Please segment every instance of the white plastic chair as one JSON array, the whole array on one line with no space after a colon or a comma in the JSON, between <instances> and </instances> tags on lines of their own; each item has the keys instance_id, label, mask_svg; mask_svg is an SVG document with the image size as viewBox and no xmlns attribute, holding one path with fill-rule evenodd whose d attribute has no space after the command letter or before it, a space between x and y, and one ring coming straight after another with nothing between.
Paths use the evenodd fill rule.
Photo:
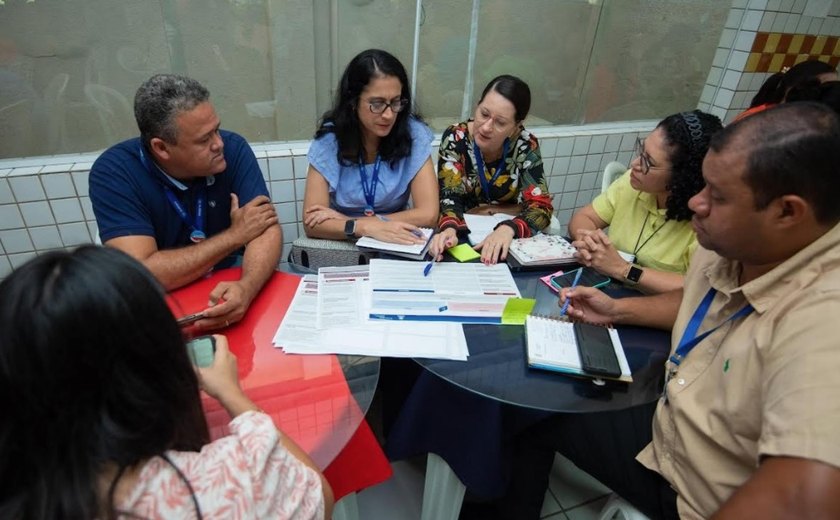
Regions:
<instances>
[{"instance_id":1,"label":"white plastic chair","mask_svg":"<svg viewBox=\"0 0 840 520\"><path fill-rule=\"evenodd\" d=\"M627 171L627 167L624 164L614 161L607 164L604 170L601 189L602 193L606 191L610 185L620 176Z\"/></svg>"},{"instance_id":2,"label":"white plastic chair","mask_svg":"<svg viewBox=\"0 0 840 520\"><path fill-rule=\"evenodd\" d=\"M612 520L619 514L617 518L627 520L649 520L648 517L639 511L629 503L616 494L612 494L601 511L599 516L599 520Z\"/></svg>"}]
</instances>

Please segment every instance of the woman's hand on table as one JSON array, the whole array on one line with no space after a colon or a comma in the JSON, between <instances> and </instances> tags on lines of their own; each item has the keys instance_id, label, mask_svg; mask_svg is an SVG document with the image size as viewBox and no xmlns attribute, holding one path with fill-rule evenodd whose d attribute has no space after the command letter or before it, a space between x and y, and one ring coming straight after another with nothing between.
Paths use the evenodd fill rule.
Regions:
<instances>
[{"instance_id":1,"label":"woman's hand on table","mask_svg":"<svg viewBox=\"0 0 840 520\"><path fill-rule=\"evenodd\" d=\"M315 204L305 209L304 225L311 228L331 219L346 220L346 216L331 208L319 204Z\"/></svg>"},{"instance_id":2,"label":"woman's hand on table","mask_svg":"<svg viewBox=\"0 0 840 520\"><path fill-rule=\"evenodd\" d=\"M601 273L616 278L622 278L628 262L622 258L603 230L598 229L594 230L578 230L579 238L571 244L577 249L575 257L585 266L594 268Z\"/></svg>"},{"instance_id":3,"label":"woman's hand on table","mask_svg":"<svg viewBox=\"0 0 840 520\"><path fill-rule=\"evenodd\" d=\"M480 243L474 246L474 250L481 250L481 256L480 261L486 265L495 265L499 260L504 261L507 257L509 246L515 235L513 229L506 225L500 225Z\"/></svg>"},{"instance_id":4,"label":"woman's hand on table","mask_svg":"<svg viewBox=\"0 0 840 520\"><path fill-rule=\"evenodd\" d=\"M599 324L609 324L617 321L615 300L600 290L591 287L579 286L574 288L565 288L561 290L558 306L562 307L568 298L570 301L565 313L571 318L578 321L584 321Z\"/></svg>"},{"instance_id":5,"label":"woman's hand on table","mask_svg":"<svg viewBox=\"0 0 840 520\"><path fill-rule=\"evenodd\" d=\"M448 249L458 244L457 233L455 229L450 227L443 230L433 236L430 243L429 252L430 256L436 261L439 261L443 259L443 253Z\"/></svg>"},{"instance_id":6,"label":"woman's hand on table","mask_svg":"<svg viewBox=\"0 0 840 520\"><path fill-rule=\"evenodd\" d=\"M421 244L425 243L425 237L422 232L417 226L404 222L392 220L384 220L374 217L367 217L357 222L357 231L363 236L367 236L383 242L406 245Z\"/></svg>"},{"instance_id":7,"label":"woman's hand on table","mask_svg":"<svg viewBox=\"0 0 840 520\"><path fill-rule=\"evenodd\" d=\"M232 418L244 412L259 409L243 392L239 383L237 368L237 357L229 350L228 341L224 335L214 335L215 343L215 349L213 363L207 367L196 368L198 375L200 387L209 395L219 401Z\"/></svg>"}]
</instances>

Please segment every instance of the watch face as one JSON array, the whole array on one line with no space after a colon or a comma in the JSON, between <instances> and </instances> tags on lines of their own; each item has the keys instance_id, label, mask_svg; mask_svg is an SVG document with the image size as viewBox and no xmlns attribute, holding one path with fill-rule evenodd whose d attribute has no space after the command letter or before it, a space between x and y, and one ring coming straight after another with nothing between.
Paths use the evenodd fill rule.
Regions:
<instances>
[{"instance_id":1,"label":"watch face","mask_svg":"<svg viewBox=\"0 0 840 520\"><path fill-rule=\"evenodd\" d=\"M355 232L355 230L356 220L347 220L345 224L344 232L347 237L353 237Z\"/></svg>"},{"instance_id":2,"label":"watch face","mask_svg":"<svg viewBox=\"0 0 840 520\"><path fill-rule=\"evenodd\" d=\"M627 280L634 283L638 283L643 273L642 269L633 265L630 269L627 276Z\"/></svg>"}]
</instances>

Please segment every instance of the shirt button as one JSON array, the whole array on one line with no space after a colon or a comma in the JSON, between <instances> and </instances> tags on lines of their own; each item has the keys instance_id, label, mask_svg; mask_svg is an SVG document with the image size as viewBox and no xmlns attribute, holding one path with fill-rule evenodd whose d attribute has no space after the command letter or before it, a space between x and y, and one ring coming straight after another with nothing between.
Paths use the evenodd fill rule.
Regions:
<instances>
[{"instance_id":1,"label":"shirt button","mask_svg":"<svg viewBox=\"0 0 840 520\"><path fill-rule=\"evenodd\" d=\"M681 379L677 379L679 380L677 381L679 385L683 385L685 384L685 380L683 378L679 378Z\"/></svg>"}]
</instances>

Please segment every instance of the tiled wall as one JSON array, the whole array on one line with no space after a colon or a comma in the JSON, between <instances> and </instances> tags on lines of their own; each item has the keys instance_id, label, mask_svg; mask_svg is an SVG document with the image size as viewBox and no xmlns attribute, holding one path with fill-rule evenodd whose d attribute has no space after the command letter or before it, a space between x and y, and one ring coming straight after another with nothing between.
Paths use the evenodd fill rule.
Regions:
<instances>
[{"instance_id":1,"label":"tiled wall","mask_svg":"<svg viewBox=\"0 0 840 520\"><path fill-rule=\"evenodd\" d=\"M94 241L97 234L87 190L88 171L97 154L43 157L14 160L0 160L0 278L36 254L58 247L69 247ZM744 109L769 73L765 72L747 72L748 60L759 32L821 36L840 36L840 0L734 0L698 107L711 112L728 122ZM534 130L540 139L550 191L554 194L555 209L562 226L566 225L574 210L588 203L599 192L603 167L612 160L629 163L635 138L653 128L654 121L589 126L542 128ZM307 163L306 152L309 142L255 145L254 149L282 223L284 234L284 251L288 251L290 243L302 233L300 218Z\"/></svg>"},{"instance_id":2,"label":"tiled wall","mask_svg":"<svg viewBox=\"0 0 840 520\"><path fill-rule=\"evenodd\" d=\"M766 79L781 68L784 58L778 59L773 68L768 68L766 72L751 72L758 69L757 64L750 61L751 53L759 51L753 49L756 37L763 33L777 33L790 36L786 41L800 40L796 35L808 36L840 37L840 0L734 0L705 86L698 107L719 116L727 124L748 107L752 98ZM817 56L826 61L830 61L835 49L826 50L824 45ZM811 55L810 50L806 53L800 48L793 60L795 62ZM788 48L783 49L786 54L793 49Z\"/></svg>"},{"instance_id":3,"label":"tiled wall","mask_svg":"<svg viewBox=\"0 0 840 520\"><path fill-rule=\"evenodd\" d=\"M97 153L0 161L0 278L38 253L57 248L70 247L95 241L97 232L88 192L88 173ZM575 209L589 203L600 190L602 172L607 163L617 160L629 164L635 139L638 135L647 133L654 125L653 121L642 122L572 128L539 129L534 131L540 139L546 174L559 220L565 226ZM293 142L280 144L260 144L253 147L279 216L284 236L284 251L288 252L291 241L303 234L301 215L307 165L306 154L309 142ZM437 157L436 145L431 152Z\"/></svg>"}]
</instances>

